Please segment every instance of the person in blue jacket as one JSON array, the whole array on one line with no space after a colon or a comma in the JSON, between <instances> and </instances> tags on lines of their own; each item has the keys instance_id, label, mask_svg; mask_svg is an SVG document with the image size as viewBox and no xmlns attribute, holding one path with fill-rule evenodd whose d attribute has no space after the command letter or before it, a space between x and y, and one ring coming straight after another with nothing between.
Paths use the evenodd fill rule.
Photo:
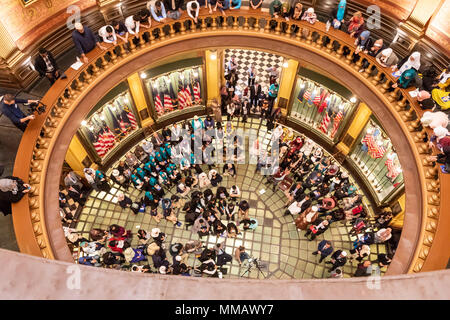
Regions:
<instances>
[{"instance_id":1,"label":"person in blue jacket","mask_svg":"<svg viewBox=\"0 0 450 320\"><path fill-rule=\"evenodd\" d=\"M3 98L0 111L7 117L8 117L15 126L19 129L24 132L26 128L29 121L34 119L35 117L34 115L30 115L26 116L16 104L31 103L38 103L38 100L31 100L17 99L11 94L5 94Z\"/></svg>"},{"instance_id":2,"label":"person in blue jacket","mask_svg":"<svg viewBox=\"0 0 450 320\"><path fill-rule=\"evenodd\" d=\"M334 249L333 248L330 241L324 240L322 240L318 245L318 250L312 253L314 255L320 254L321 256L319 262L319 263L321 262L328 256L332 253Z\"/></svg>"}]
</instances>

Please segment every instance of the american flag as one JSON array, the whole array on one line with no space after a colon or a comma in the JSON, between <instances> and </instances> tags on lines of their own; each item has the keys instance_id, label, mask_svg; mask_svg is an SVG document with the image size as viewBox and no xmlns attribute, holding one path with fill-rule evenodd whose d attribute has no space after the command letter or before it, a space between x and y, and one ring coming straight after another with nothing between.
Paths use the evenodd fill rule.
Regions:
<instances>
[{"instance_id":1,"label":"american flag","mask_svg":"<svg viewBox=\"0 0 450 320\"><path fill-rule=\"evenodd\" d=\"M185 93L183 88L180 88L180 91L178 93L178 107L180 110L186 107L186 102Z\"/></svg>"},{"instance_id":2,"label":"american flag","mask_svg":"<svg viewBox=\"0 0 450 320\"><path fill-rule=\"evenodd\" d=\"M311 95L311 90L308 88L304 94L303 97L304 100L308 101Z\"/></svg>"},{"instance_id":3,"label":"american flag","mask_svg":"<svg viewBox=\"0 0 450 320\"><path fill-rule=\"evenodd\" d=\"M200 90L200 86L199 82L196 82L195 86L194 84L194 95L195 103L198 104L200 103L201 99Z\"/></svg>"},{"instance_id":4,"label":"american flag","mask_svg":"<svg viewBox=\"0 0 450 320\"><path fill-rule=\"evenodd\" d=\"M329 117L327 112L325 112L320 125L319 130L326 134L327 134L328 130L328 127L330 123L330 117Z\"/></svg>"},{"instance_id":5,"label":"american flag","mask_svg":"<svg viewBox=\"0 0 450 320\"><path fill-rule=\"evenodd\" d=\"M193 103L192 99L192 95L189 85L187 86L186 87L184 91L185 91L186 104L187 106L191 106Z\"/></svg>"},{"instance_id":6,"label":"american flag","mask_svg":"<svg viewBox=\"0 0 450 320\"><path fill-rule=\"evenodd\" d=\"M97 140L93 145L97 153L100 157L103 157L106 153L107 152L104 141L104 137L103 133L99 133Z\"/></svg>"},{"instance_id":7,"label":"american flag","mask_svg":"<svg viewBox=\"0 0 450 320\"><path fill-rule=\"evenodd\" d=\"M163 109L163 105L159 94L157 94L155 100L155 107L158 114L161 115L164 113Z\"/></svg>"},{"instance_id":8,"label":"american flag","mask_svg":"<svg viewBox=\"0 0 450 320\"><path fill-rule=\"evenodd\" d=\"M391 179L395 179L398 176L399 172L395 168L393 159L388 158L385 163L386 167L387 165L388 172L386 175L387 177Z\"/></svg>"},{"instance_id":9,"label":"american flag","mask_svg":"<svg viewBox=\"0 0 450 320\"><path fill-rule=\"evenodd\" d=\"M131 111L128 111L127 114L129 120L133 129L136 129L137 127L137 122L135 117Z\"/></svg>"},{"instance_id":10,"label":"american flag","mask_svg":"<svg viewBox=\"0 0 450 320\"><path fill-rule=\"evenodd\" d=\"M173 106L172 101L169 95L168 94L164 94L164 108L170 110L168 111L173 111Z\"/></svg>"},{"instance_id":11,"label":"american flag","mask_svg":"<svg viewBox=\"0 0 450 320\"><path fill-rule=\"evenodd\" d=\"M384 155L386 151L384 147L382 145L378 145L375 141L373 135L369 134L366 134L365 138L361 141L367 145L368 149L369 156L370 156L375 159L382 158Z\"/></svg>"},{"instance_id":12,"label":"american flag","mask_svg":"<svg viewBox=\"0 0 450 320\"><path fill-rule=\"evenodd\" d=\"M336 134L339 127L340 122L342 121L343 117L344 116L342 111L339 111L337 115L334 117L333 124L333 129L331 134L331 138L334 138L335 134Z\"/></svg>"},{"instance_id":13,"label":"american flag","mask_svg":"<svg viewBox=\"0 0 450 320\"><path fill-rule=\"evenodd\" d=\"M313 100L313 104L317 106L318 107L321 100L323 96L322 97L323 93L321 94L319 94L319 91L314 98Z\"/></svg>"},{"instance_id":14,"label":"american flag","mask_svg":"<svg viewBox=\"0 0 450 320\"><path fill-rule=\"evenodd\" d=\"M330 99L329 98L330 95L324 89L324 93L320 96L322 97L320 98L322 102L321 102L319 107L318 105L318 112L321 113L325 110L327 109L329 102Z\"/></svg>"},{"instance_id":15,"label":"american flag","mask_svg":"<svg viewBox=\"0 0 450 320\"><path fill-rule=\"evenodd\" d=\"M107 149L108 150L114 147L115 141L115 136L112 132L108 126L105 134L104 135L104 139L105 145Z\"/></svg>"}]
</instances>

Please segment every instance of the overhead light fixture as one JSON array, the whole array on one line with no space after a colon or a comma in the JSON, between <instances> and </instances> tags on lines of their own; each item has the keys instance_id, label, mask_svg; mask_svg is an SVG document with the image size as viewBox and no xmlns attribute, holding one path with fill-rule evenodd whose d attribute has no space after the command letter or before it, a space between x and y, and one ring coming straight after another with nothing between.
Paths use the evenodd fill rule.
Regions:
<instances>
[{"instance_id":1,"label":"overhead light fixture","mask_svg":"<svg viewBox=\"0 0 450 320\"><path fill-rule=\"evenodd\" d=\"M198 77L199 73L198 75L198 72L194 71L196 72L193 72L194 77Z\"/></svg>"},{"instance_id":2,"label":"overhead light fixture","mask_svg":"<svg viewBox=\"0 0 450 320\"><path fill-rule=\"evenodd\" d=\"M143 72L140 74L141 79L142 78L143 79L147 78L147 74Z\"/></svg>"},{"instance_id":3,"label":"overhead light fixture","mask_svg":"<svg viewBox=\"0 0 450 320\"><path fill-rule=\"evenodd\" d=\"M283 68L287 68L289 65L287 61L286 60L283 64Z\"/></svg>"},{"instance_id":4,"label":"overhead light fixture","mask_svg":"<svg viewBox=\"0 0 450 320\"><path fill-rule=\"evenodd\" d=\"M344 109L344 105L342 103L340 106L339 104L339 109L342 110Z\"/></svg>"},{"instance_id":5,"label":"overhead light fixture","mask_svg":"<svg viewBox=\"0 0 450 320\"><path fill-rule=\"evenodd\" d=\"M184 74L182 73L180 73L180 79L184 79Z\"/></svg>"},{"instance_id":6,"label":"overhead light fixture","mask_svg":"<svg viewBox=\"0 0 450 320\"><path fill-rule=\"evenodd\" d=\"M158 87L157 83L154 83L153 86L154 89L157 89Z\"/></svg>"},{"instance_id":7,"label":"overhead light fixture","mask_svg":"<svg viewBox=\"0 0 450 320\"><path fill-rule=\"evenodd\" d=\"M86 126L87 125L87 121L85 120L84 119L81 123L82 126Z\"/></svg>"},{"instance_id":8,"label":"overhead light fixture","mask_svg":"<svg viewBox=\"0 0 450 320\"><path fill-rule=\"evenodd\" d=\"M217 59L217 55L216 52L211 52L210 58L212 59L210 60L216 60Z\"/></svg>"},{"instance_id":9,"label":"overhead light fixture","mask_svg":"<svg viewBox=\"0 0 450 320\"><path fill-rule=\"evenodd\" d=\"M129 99L126 97L124 100L125 103L129 103Z\"/></svg>"},{"instance_id":10,"label":"overhead light fixture","mask_svg":"<svg viewBox=\"0 0 450 320\"><path fill-rule=\"evenodd\" d=\"M305 83L303 83L299 86L302 88L306 87L305 86Z\"/></svg>"},{"instance_id":11,"label":"overhead light fixture","mask_svg":"<svg viewBox=\"0 0 450 320\"><path fill-rule=\"evenodd\" d=\"M105 120L105 116L102 114L101 113L100 118L101 120Z\"/></svg>"},{"instance_id":12,"label":"overhead light fixture","mask_svg":"<svg viewBox=\"0 0 450 320\"><path fill-rule=\"evenodd\" d=\"M353 96L352 98L351 96L350 102L355 103L357 100L357 98Z\"/></svg>"}]
</instances>

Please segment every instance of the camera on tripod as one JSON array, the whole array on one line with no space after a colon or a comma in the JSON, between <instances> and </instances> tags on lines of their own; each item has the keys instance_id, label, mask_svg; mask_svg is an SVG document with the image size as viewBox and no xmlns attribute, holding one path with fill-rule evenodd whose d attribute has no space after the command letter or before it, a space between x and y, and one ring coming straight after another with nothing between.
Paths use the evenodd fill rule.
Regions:
<instances>
[{"instance_id":1,"label":"camera on tripod","mask_svg":"<svg viewBox=\"0 0 450 320\"><path fill-rule=\"evenodd\" d=\"M41 114L45 112L46 110L46 105L39 101L38 102L34 102L27 104L26 104L28 108L29 112L34 113Z\"/></svg>"}]
</instances>

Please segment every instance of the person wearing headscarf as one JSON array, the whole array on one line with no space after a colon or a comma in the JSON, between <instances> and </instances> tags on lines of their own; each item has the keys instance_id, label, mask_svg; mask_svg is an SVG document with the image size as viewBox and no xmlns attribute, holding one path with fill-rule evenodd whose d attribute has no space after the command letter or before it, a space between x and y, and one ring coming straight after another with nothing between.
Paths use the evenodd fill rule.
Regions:
<instances>
[{"instance_id":1,"label":"person wearing headscarf","mask_svg":"<svg viewBox=\"0 0 450 320\"><path fill-rule=\"evenodd\" d=\"M338 5L332 12L332 19L331 23L334 29L340 29L343 23L344 23L344 19L346 11L346 4L347 4L346 0L341 0Z\"/></svg>"},{"instance_id":2,"label":"person wearing headscarf","mask_svg":"<svg viewBox=\"0 0 450 320\"><path fill-rule=\"evenodd\" d=\"M11 207L11 203L15 203L21 200L26 193L28 193L31 187L27 184L26 184L19 178L11 176L8 176L0 179L0 211L2 211L5 216L12 213Z\"/></svg>"},{"instance_id":3,"label":"person wearing headscarf","mask_svg":"<svg viewBox=\"0 0 450 320\"><path fill-rule=\"evenodd\" d=\"M314 24L317 20L317 16L315 12L314 13L314 8L310 7L312 8L308 8L308 10L306 10L302 18L302 20L304 20L310 23L310 24Z\"/></svg>"},{"instance_id":4,"label":"person wearing headscarf","mask_svg":"<svg viewBox=\"0 0 450 320\"><path fill-rule=\"evenodd\" d=\"M349 33L351 37L357 37L362 30L364 25L364 19L362 16L362 12L358 11L354 13L353 17L349 20L347 29L347 33Z\"/></svg>"},{"instance_id":5,"label":"person wearing headscarf","mask_svg":"<svg viewBox=\"0 0 450 320\"><path fill-rule=\"evenodd\" d=\"M405 89L410 87L411 86L416 85L415 79L417 75L418 77L417 70L413 68L404 71L398 79L397 82L391 87L395 88L399 87Z\"/></svg>"},{"instance_id":6,"label":"person wearing headscarf","mask_svg":"<svg viewBox=\"0 0 450 320\"><path fill-rule=\"evenodd\" d=\"M417 71L418 71L421 65L420 59L421 55L418 51L414 52L407 58L402 59L397 65L397 66L392 67L393 71L397 68L400 73L402 73L407 70L413 68Z\"/></svg>"},{"instance_id":7,"label":"person wearing headscarf","mask_svg":"<svg viewBox=\"0 0 450 320\"><path fill-rule=\"evenodd\" d=\"M290 5L289 2L283 2L281 10L280 15L283 19L284 17L286 21L289 21L289 19L292 14L293 10Z\"/></svg>"},{"instance_id":8,"label":"person wearing headscarf","mask_svg":"<svg viewBox=\"0 0 450 320\"><path fill-rule=\"evenodd\" d=\"M420 107L425 110L427 109L431 109L435 107L435 103L433 99L432 100L431 95L428 91L422 90L421 89L417 95L416 99Z\"/></svg>"},{"instance_id":9,"label":"person wearing headscarf","mask_svg":"<svg viewBox=\"0 0 450 320\"><path fill-rule=\"evenodd\" d=\"M395 53L394 53L392 48L388 48L379 52L376 56L376 61L383 67L390 67L398 64L398 58Z\"/></svg>"}]
</instances>

